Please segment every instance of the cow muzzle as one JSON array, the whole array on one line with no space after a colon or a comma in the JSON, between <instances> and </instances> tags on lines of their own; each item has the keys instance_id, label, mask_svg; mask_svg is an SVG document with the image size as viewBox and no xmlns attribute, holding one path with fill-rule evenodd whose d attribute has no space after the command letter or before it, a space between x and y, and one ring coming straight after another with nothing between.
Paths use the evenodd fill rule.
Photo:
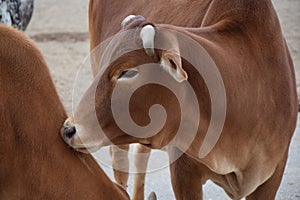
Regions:
<instances>
[{"instance_id":1,"label":"cow muzzle","mask_svg":"<svg viewBox=\"0 0 300 200\"><path fill-rule=\"evenodd\" d=\"M62 128L61 129L61 135L65 143L66 143L71 147L77 151L85 150L81 152L84 152L85 154L86 148L78 148L78 146L81 146L81 142L78 136L75 125L72 121L72 119L68 118L64 123Z\"/></svg>"},{"instance_id":2,"label":"cow muzzle","mask_svg":"<svg viewBox=\"0 0 300 200\"><path fill-rule=\"evenodd\" d=\"M67 144L75 135L76 134L76 130L75 125L69 122L69 119L67 119L64 124L61 131L62 136L65 142L66 140Z\"/></svg>"},{"instance_id":3,"label":"cow muzzle","mask_svg":"<svg viewBox=\"0 0 300 200\"><path fill-rule=\"evenodd\" d=\"M81 136L79 138L79 134L80 130L75 128L75 124L72 117L70 117L64 122L63 127L62 127L60 132L63 139L66 144L67 144L75 150L80 152L83 153L89 154L98 150L102 145L101 140L97 138L96 139L92 137L85 137L83 136L88 136L90 135L82 134L82 130L81 132Z\"/></svg>"}]
</instances>

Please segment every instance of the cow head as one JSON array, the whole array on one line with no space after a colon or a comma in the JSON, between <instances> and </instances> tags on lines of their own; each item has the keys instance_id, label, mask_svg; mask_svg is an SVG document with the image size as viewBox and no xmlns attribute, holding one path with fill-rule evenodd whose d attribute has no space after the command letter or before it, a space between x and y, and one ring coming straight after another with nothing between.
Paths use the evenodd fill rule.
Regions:
<instances>
[{"instance_id":1,"label":"cow head","mask_svg":"<svg viewBox=\"0 0 300 200\"><path fill-rule=\"evenodd\" d=\"M192 111L196 109L185 107L188 113L183 119L181 107L186 105L179 105L181 101L188 105L195 105L190 98L187 98L188 74L183 65L183 61L180 54L179 42L177 36L167 31L159 32L160 27L154 25L146 22L141 16L129 16L122 23L122 29L118 37L112 38L108 46L105 47L97 74L92 84L84 95L75 111L66 121L62 130L62 135L65 141L76 150L84 152L88 151L95 151L105 145L116 144L141 143L149 146L153 148L161 148L173 140L182 120L192 121L196 118ZM155 48L158 42L161 48ZM123 46L126 50L122 50Z\"/></svg>"}]
</instances>

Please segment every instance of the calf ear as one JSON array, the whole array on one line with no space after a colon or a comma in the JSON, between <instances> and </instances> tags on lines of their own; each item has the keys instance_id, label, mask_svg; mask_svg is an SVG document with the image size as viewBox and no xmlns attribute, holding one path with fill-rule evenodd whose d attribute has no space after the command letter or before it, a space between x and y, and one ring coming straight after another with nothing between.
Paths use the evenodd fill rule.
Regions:
<instances>
[{"instance_id":1,"label":"calf ear","mask_svg":"<svg viewBox=\"0 0 300 200\"><path fill-rule=\"evenodd\" d=\"M182 62L181 57L178 51L174 50L164 50L162 53L161 61L161 65L165 71L166 70L176 81L181 82L182 82L188 79L188 76L186 72L183 68L182 66Z\"/></svg>"}]
</instances>

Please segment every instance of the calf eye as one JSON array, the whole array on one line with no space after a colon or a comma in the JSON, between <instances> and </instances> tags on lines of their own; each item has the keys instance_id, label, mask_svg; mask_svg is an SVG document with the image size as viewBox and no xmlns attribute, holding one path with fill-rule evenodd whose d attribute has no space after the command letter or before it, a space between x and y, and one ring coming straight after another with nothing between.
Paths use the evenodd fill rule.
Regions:
<instances>
[{"instance_id":1,"label":"calf eye","mask_svg":"<svg viewBox=\"0 0 300 200\"><path fill-rule=\"evenodd\" d=\"M135 77L138 73L138 71L136 70L124 70L120 75L118 78L118 79L122 79L120 78L125 79L126 78L127 79Z\"/></svg>"}]
</instances>

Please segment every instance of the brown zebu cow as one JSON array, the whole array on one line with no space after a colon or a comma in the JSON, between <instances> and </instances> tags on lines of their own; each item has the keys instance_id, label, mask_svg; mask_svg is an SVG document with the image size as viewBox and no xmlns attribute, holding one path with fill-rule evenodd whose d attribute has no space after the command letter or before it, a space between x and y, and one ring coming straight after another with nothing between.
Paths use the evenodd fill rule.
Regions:
<instances>
[{"instance_id":1,"label":"brown zebu cow","mask_svg":"<svg viewBox=\"0 0 300 200\"><path fill-rule=\"evenodd\" d=\"M210 153L203 158L199 157L199 150L205 136L211 114L211 104L209 95L203 79L196 76L191 64L177 57L182 47L179 38L171 34L163 39L176 45L167 55L157 49L149 50L149 45L145 46L145 52L135 51L120 58L109 66L102 76L93 83L91 88L96 88L96 96L93 89L88 90L74 113L75 124L71 124L74 120L70 118L65 125L67 129L77 127L80 131L80 140L75 131L66 142L80 151L83 147L94 150L106 144L104 140L94 141L97 134L87 121L90 110L83 113L86 109L85 103L95 96L97 118L108 139L115 144L125 144L138 142L153 148L161 148L164 144L168 144L175 134L171 130L176 130L180 117L176 111L177 106L174 102L174 97L158 86L146 87L134 95L131 110L132 118L141 124L147 124L148 118L147 111L151 105L159 103L166 107L167 113L173 123L168 123L157 135L144 139L137 138L127 134L120 130L113 119L110 104L112 93L119 77L135 69L131 69L145 63L159 63L167 58L171 59L169 67L177 70L167 70L171 76L175 77L174 71L181 71L181 81L187 80L194 88L199 101L201 119L196 138L188 150L182 150L180 141L175 148L168 149L171 158L179 152L184 151L183 155L170 166L173 189L177 199L202 199L202 186L208 178L223 188L231 198L238 199L245 197L249 199L274 199L280 184L286 162L289 144L296 124L297 106L294 71L292 61L286 44L282 34L279 22L271 1L235 0L225 2L220 0L186 1L138 1L128 6L128 2L112 1L91 1L90 12L90 31L92 50L102 41L120 30L120 24L126 15L137 14L145 16L152 27L139 19L131 22L128 28L134 28L138 32L145 32L149 35L160 34L160 30L164 29L177 31L196 41L205 48L216 64L223 80L226 92L227 108L225 124L220 138ZM141 35L142 45L150 41L149 37ZM135 84L134 79L122 84ZM156 35L152 39L155 44ZM180 50L172 54L174 49Z\"/></svg>"},{"instance_id":2,"label":"brown zebu cow","mask_svg":"<svg viewBox=\"0 0 300 200\"><path fill-rule=\"evenodd\" d=\"M43 57L40 52L27 37L15 30L0 24L0 89L1 93L0 100L0 156L1 160L0 167L0 199L98 199L129 199L127 193L120 187L112 182L102 170L91 156L74 152L73 150L66 147L59 134L63 122L66 118L65 111L58 96Z\"/></svg>"}]
</instances>

